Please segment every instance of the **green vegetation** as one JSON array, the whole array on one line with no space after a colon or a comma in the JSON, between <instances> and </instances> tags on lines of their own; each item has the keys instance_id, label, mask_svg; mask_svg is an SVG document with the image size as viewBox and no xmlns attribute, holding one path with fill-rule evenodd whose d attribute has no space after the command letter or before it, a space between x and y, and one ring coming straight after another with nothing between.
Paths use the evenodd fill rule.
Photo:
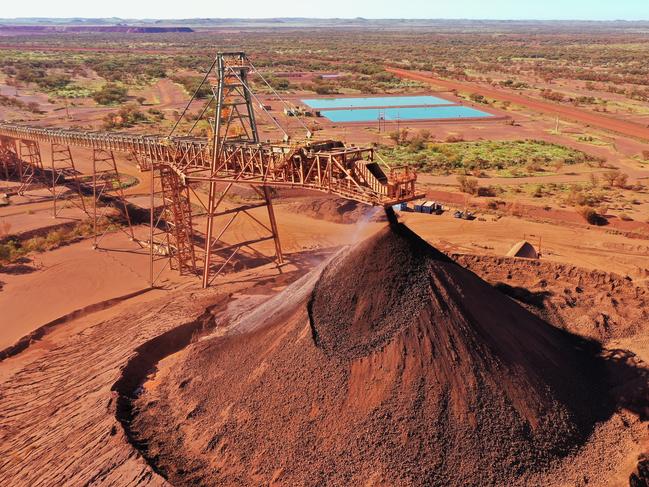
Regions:
<instances>
[{"instance_id":1,"label":"green vegetation","mask_svg":"<svg viewBox=\"0 0 649 487\"><path fill-rule=\"evenodd\" d=\"M41 111L38 102L30 102L26 103L17 98L3 95L0 95L0 106L13 107L21 110L25 110L34 113L41 113Z\"/></svg>"},{"instance_id":2,"label":"green vegetation","mask_svg":"<svg viewBox=\"0 0 649 487\"><path fill-rule=\"evenodd\" d=\"M136 177L123 173L119 173L120 184L118 185L116 181L112 181L112 189L115 190L120 189L118 188L125 189L131 187L137 184L139 181ZM83 183L90 182L92 181L92 175L84 175L79 177L79 181Z\"/></svg>"},{"instance_id":3,"label":"green vegetation","mask_svg":"<svg viewBox=\"0 0 649 487\"><path fill-rule=\"evenodd\" d=\"M103 127L107 130L131 127L140 123L147 122L149 121L148 117L138 109L137 105L131 104L122 106L117 112L108 113L103 119Z\"/></svg>"},{"instance_id":4,"label":"green vegetation","mask_svg":"<svg viewBox=\"0 0 649 487\"><path fill-rule=\"evenodd\" d=\"M103 105L111 105L120 104L126 101L128 97L126 88L112 83L108 83L100 90L95 92L92 96L96 103Z\"/></svg>"},{"instance_id":5,"label":"green vegetation","mask_svg":"<svg viewBox=\"0 0 649 487\"><path fill-rule=\"evenodd\" d=\"M393 164L411 163L424 172L443 172L497 170L510 170L512 176L525 175L520 170L524 168L527 173L536 173L552 165L556 170L564 164L568 165L595 161L595 158L577 150L539 140L497 141L487 141L440 143L431 141L428 132L410 137L406 133L391 137L398 143L394 148L382 148L380 155ZM518 173L511 170L518 169Z\"/></svg>"},{"instance_id":6,"label":"green vegetation","mask_svg":"<svg viewBox=\"0 0 649 487\"><path fill-rule=\"evenodd\" d=\"M273 89L277 91L284 91L288 90L292 88L292 86L288 79L279 77L270 76L265 79Z\"/></svg>"},{"instance_id":7,"label":"green vegetation","mask_svg":"<svg viewBox=\"0 0 649 487\"><path fill-rule=\"evenodd\" d=\"M211 88L209 82L204 83L199 90L198 88L201 82L203 78L199 76L172 76L171 80L183 86L185 90L189 96L193 95L196 90L198 89L196 95L197 98L202 99L208 98L212 93Z\"/></svg>"},{"instance_id":8,"label":"green vegetation","mask_svg":"<svg viewBox=\"0 0 649 487\"><path fill-rule=\"evenodd\" d=\"M649 59L645 54L649 49L649 39L639 26L625 23L581 26L564 24L547 24L457 23L426 21L377 22L363 21L364 28L344 24L346 29L308 28L309 22L300 22L300 28L290 28L291 22L282 22L286 28L244 29L237 33L236 40L218 30L197 31L188 36L182 33L149 34L145 37L135 33L49 34L13 37L11 43L25 46L3 52L0 67L9 77L16 77L19 70L26 68L48 75L62 72L73 79L78 74L91 77L95 74L107 81L128 84L149 83L170 73L185 72L200 73L211 64L214 51L231 49L234 43L244 47L264 74L306 72L341 75L333 79L289 77L290 85L323 93L351 91L369 93L413 91L423 85L396 78L384 70L386 65L431 72L443 77L491 83L513 90L538 90L529 79L540 79L549 82L559 79L577 80L589 90L622 95L630 100L642 102L649 100ZM553 87L542 96L584 104L593 103L593 93L558 93ZM113 51L95 52L65 51L66 47L77 49L99 47ZM34 44L60 48L61 52L34 50ZM531 28L536 42L528 42ZM597 94L598 105L603 95ZM27 75L35 83L37 77Z\"/></svg>"},{"instance_id":9,"label":"green vegetation","mask_svg":"<svg viewBox=\"0 0 649 487\"><path fill-rule=\"evenodd\" d=\"M91 222L87 221L78 224L71 228L62 228L49 231L45 236L36 236L25 240L21 240L17 238L9 238L0 244L0 265L12 264L16 262L21 258L33 252L42 252L52 250L71 243L77 240L89 237L93 235L93 226ZM98 228L102 231L111 231L115 230L119 227L118 223L104 216L98 222Z\"/></svg>"},{"instance_id":10,"label":"green vegetation","mask_svg":"<svg viewBox=\"0 0 649 487\"><path fill-rule=\"evenodd\" d=\"M155 79L166 77L166 69L163 63L165 58L160 58L148 57L145 62L138 56L129 56L113 54L109 56L103 56L99 57L94 55L87 60L85 64L92 69L100 76L108 81L132 84L143 82L147 83Z\"/></svg>"},{"instance_id":11,"label":"green vegetation","mask_svg":"<svg viewBox=\"0 0 649 487\"><path fill-rule=\"evenodd\" d=\"M63 88L65 88L71 81L70 77L64 74L56 73L49 74L45 69L35 68L29 66L25 66L18 69L15 75L15 80L26 84L29 83L34 83L36 84L45 91L51 91Z\"/></svg>"},{"instance_id":12,"label":"green vegetation","mask_svg":"<svg viewBox=\"0 0 649 487\"><path fill-rule=\"evenodd\" d=\"M52 91L50 95L61 98L69 98L73 99L78 98L87 98L93 96L93 91L87 88L72 84Z\"/></svg>"},{"instance_id":13,"label":"green vegetation","mask_svg":"<svg viewBox=\"0 0 649 487\"><path fill-rule=\"evenodd\" d=\"M577 207L590 207L598 205L608 200L605 192L592 187L588 188L581 186L583 185L574 184L567 187L567 194L560 199L565 204Z\"/></svg>"}]
</instances>

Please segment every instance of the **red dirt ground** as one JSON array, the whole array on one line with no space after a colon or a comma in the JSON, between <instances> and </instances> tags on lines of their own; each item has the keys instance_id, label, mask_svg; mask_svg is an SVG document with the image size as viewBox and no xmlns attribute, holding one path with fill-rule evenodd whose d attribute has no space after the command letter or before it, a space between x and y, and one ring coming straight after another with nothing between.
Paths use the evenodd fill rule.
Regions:
<instances>
[{"instance_id":1,"label":"red dirt ground","mask_svg":"<svg viewBox=\"0 0 649 487\"><path fill-rule=\"evenodd\" d=\"M28 50L38 52L38 51L55 52L95 52L118 53L123 53L130 54L134 53L145 54L171 54L183 52L183 50L175 49L157 49L135 48L131 49L119 48L83 47L63 47L40 45L30 45ZM0 46L0 50L24 50L26 46L19 44L2 44Z\"/></svg>"},{"instance_id":2,"label":"red dirt ground","mask_svg":"<svg viewBox=\"0 0 649 487\"><path fill-rule=\"evenodd\" d=\"M216 288L201 292L191 288L174 292L155 290L102 311L68 319L19 354L0 362L0 477L15 485L169 485L151 468L131 444L115 414L116 392L110 389L136 359L136 350L141 346L158 347L158 338L204 315L207 307L219 325L214 336L243 332L228 328L227 309L233 308L254 327L267 312L285 309L276 303L305 301L296 292L275 294L322 259L309 251L298 261L295 256L286 256L293 263L278 269L272 265L226 275ZM649 363L649 344L646 331L646 290L635 281L547 261L533 262L488 256L465 256L459 262L491 282L508 284L497 288L522 301L528 309L559 327L603 340L608 348L621 349L615 354L633 363L633 353ZM181 382L191 376L191 387L207 386L217 395L224 370L193 368L195 359L208 364L223 358L195 354L212 340L204 340L162 360L140 399L164 433L159 436L161 451L172 451L153 460L155 465L173 461L179 453L204 457L200 447L207 444L211 436L191 450L181 453L169 435L179 425L178 434L190 439L210 429L218 420L210 419L207 395L177 397ZM628 484L628 480L648 442L646 423L639 420L636 414L623 408L608 421L598 425L586 444L546 473L530 480L529 485L579 485L617 487ZM287 252L335 246L354 241L355 227L314 220L278 204L279 221ZM409 213L409 221L432 241L462 234L479 222L444 221ZM489 243L503 254L511 245L511 237L527 224L535 234L539 225L512 220L508 226L470 230L489 233ZM16 276L1 275L8 298L28 300L30 313L40 313L39 296L48 289L38 286L28 293L16 293ZM562 248L554 259L571 263L583 250ZM272 328L266 344L255 342L266 355L269 345L283 339ZM311 339L305 311L301 323L301 344ZM581 243L583 238L554 231L561 242ZM267 361L255 369L252 379L264 378ZM70 295L76 302L86 297L78 285ZM157 358L140 364L140 372L146 373ZM608 258L608 268L625 269L617 260ZM379 470L364 482L378 486ZM625 242L619 235L606 235L606 242ZM254 345L241 356L254 360ZM227 449L212 459L230 458ZM245 415L236 415L239 421L254 421L254 414L247 420ZM282 472L278 472L275 485L282 485ZM273 295L273 305L259 305ZM222 303L222 295L231 295L227 306ZM310 468L315 466L301 460L300 467ZM240 304L252 298L251 309ZM382 224L368 224L369 229L379 229ZM51 255L54 265L58 250ZM283 327L289 320L278 320ZM88 241L73 245L88 246ZM50 285L61 286L61 280Z\"/></svg>"},{"instance_id":3,"label":"red dirt ground","mask_svg":"<svg viewBox=\"0 0 649 487\"><path fill-rule=\"evenodd\" d=\"M499 208L517 216L528 217L537 221L548 221L561 224L566 223L578 226L588 226L581 215L575 210L552 208L546 209L540 206L525 204L517 202L504 202L498 204ZM437 190L428 190L426 194L427 199L464 207L477 207L486 208L490 200L486 199L473 198L466 194ZM606 216L606 228L612 228L624 232L638 232L645 236L649 236L649 223L637 221L625 221L613 216Z\"/></svg>"},{"instance_id":4,"label":"red dirt ground","mask_svg":"<svg viewBox=\"0 0 649 487\"><path fill-rule=\"evenodd\" d=\"M134 349L196 318L217 301L216 292L199 293L189 290L147 305L150 293L87 317L71 317L23 352L0 363L0 478L10 480L11 485L108 484L165 484L128 442L115 415L115 393L109 388L133 359ZM460 263L523 304L527 309L558 328L603 341L611 349L616 363L649 358L647 290L640 282L602 272L590 272L565 263L627 273L635 279L648 278L646 241L626 238L611 225L609 230L546 217L541 207L527 219L505 217L497 221L457 221L453 218L408 214L418 233L446 249L503 255L512 243L530 233L543 239L545 261L533 262L482 256L457 256ZM236 387L267 388L269 362L283 357L275 351L283 346L285 365L304 355L303 345L310 334L304 309L253 337L266 336L268 341L239 337L229 342L242 353L229 359L193 355L209 342L212 351L223 345L207 340L165 359L179 367L153 379L158 389L142 395L138 403L146 409L141 419L161 428L156 445L162 457L150 459L157 468L171 463L180 484L191 475L212 475L201 465L207 456L217 466L233 464L242 470L251 464L250 477L257 483L268 478L262 468L272 465L262 454L245 456L238 466L235 459L261 430L253 428L236 449L226 438L244 433L228 430L212 451L204 452L213 437L189 445L186 452L177 451L180 437L170 436L174 429L189 442L224 425L247 425L255 419L254 409L269 415L268 405L241 401L233 395L232 411L225 406L223 420L209 415L223 380L217 363L252 371L252 376L228 377ZM1 328L11 327L14 338L70 311L147 282L147 257L119 253L91 255L88 241L33 257L46 267L19 276L0 272L0 297L12 312L0 317ZM572 450L566 462L551 463L549 472L530 477L529 485L626 485L642 449L647 450L647 426L628 408L623 408L606 421L598 423L582 448ZM384 438L393 438L392 420L412 394L402 398L390 396L388 413L361 432L353 428L349 433L359 447L351 456L346 449L325 465L309 451L296 453L270 475L271 485L295 485L289 462L318 476L341 461L340 475L367 475L361 479L366 485L395 485L385 480L395 465L406 475L419 467L419 459L404 461L398 446L401 438L375 448L386 458L360 468L353 463L373 448L366 439L372 427L387 425ZM301 202L276 205L282 241L289 252L334 246L355 241L363 230L324 221L347 222L354 220L339 205L307 197ZM309 445L313 425L324 416L324 400L338 401L340 390L327 388L334 379L348 372L320 367L309 377L292 369L280 379L296 379L304 388L286 393L313 414L298 430L307 437L297 444ZM233 273L220 285L218 293L277 291L294 277L282 267L272 275L259 267L244 273ZM439 136L453 129L478 138L531 136L560 141L567 138L543 133L544 123L535 119L516 127L494 124L436 127ZM360 414L365 414L364 406L387 396L385 370L368 377L374 366L366 356L353 372L366 380L354 382ZM411 348L419 339L412 330L380 335L386 340L385 351L370 343L371 357L384 357L383 363L394 364L400 356L396 344ZM29 225L41 225L50 203L38 202L5 208L3 212L21 211ZM483 457L470 461L470 454L450 456L466 471L480 468L480 481L494 474ZM332 427L320 435L325 446L335 443L339 421L348 426L359 418L329 414ZM157 97L169 108L182 101L177 85L157 85ZM130 164L120 163L120 171L142 178L127 194L146 194L149 181ZM615 150L630 156L639 153L640 142L619 137L614 139ZM361 128L337 128L353 140L378 136ZM409 378L428 378L429 371L417 369L408 355ZM590 148L617 163L620 156L607 146ZM250 225L234 226L235 237L250 235ZM646 177L646 171L630 169L632 162L624 162L632 177ZM81 149L78 164L87 169L89 157ZM273 441L283 438L284 424L274 430ZM281 417L292 428L299 419L299 407L293 419ZM193 374L191 386L180 388L186 374ZM571 406L571 401L558 400L559 408ZM412 328L431 334L420 322ZM420 445L427 446L426 438L414 436ZM452 437L442 448L458 445ZM309 396L316 388L324 399ZM366 278L347 272L349 280ZM258 444L270 449L266 436ZM223 475L239 475L241 471L223 471ZM83 266L73 272L80 255ZM202 387L210 387L210 394L200 394ZM267 361L254 363L260 354ZM27 217L35 208L44 210ZM428 424L421 429L442 427ZM331 374L323 382L322 372Z\"/></svg>"},{"instance_id":5,"label":"red dirt ground","mask_svg":"<svg viewBox=\"0 0 649 487\"><path fill-rule=\"evenodd\" d=\"M649 140L649 128L635 123L620 120L571 107L536 100L523 96L473 83L442 79L416 72L389 67L385 70L398 76L435 85L464 91L469 90L497 100L508 101L521 105L542 113L558 116L570 120L576 121L628 136Z\"/></svg>"}]
</instances>

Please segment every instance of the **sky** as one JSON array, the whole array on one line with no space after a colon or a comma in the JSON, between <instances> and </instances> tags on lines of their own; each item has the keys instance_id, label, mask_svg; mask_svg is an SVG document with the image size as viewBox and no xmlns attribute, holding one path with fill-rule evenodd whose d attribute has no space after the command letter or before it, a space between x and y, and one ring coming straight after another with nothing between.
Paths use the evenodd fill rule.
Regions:
<instances>
[{"instance_id":1,"label":"sky","mask_svg":"<svg viewBox=\"0 0 649 487\"><path fill-rule=\"evenodd\" d=\"M531 19L548 20L552 19L587 20L649 20L649 0L435 0L228 0L112 0L108 1L90 0L34 0L20 1L2 0L3 6L0 10L0 17L6 18L25 17L104 17L168 19L181 18L259 18L282 17L341 18L427 18L484 19Z\"/></svg>"}]
</instances>

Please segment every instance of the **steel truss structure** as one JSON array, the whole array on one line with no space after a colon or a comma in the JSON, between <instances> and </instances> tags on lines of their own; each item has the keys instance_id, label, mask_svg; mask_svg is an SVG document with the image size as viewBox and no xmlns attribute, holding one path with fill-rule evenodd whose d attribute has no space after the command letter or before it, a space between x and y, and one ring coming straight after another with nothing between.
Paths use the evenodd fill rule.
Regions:
<instances>
[{"instance_id":1,"label":"steel truss structure","mask_svg":"<svg viewBox=\"0 0 649 487\"><path fill-rule=\"evenodd\" d=\"M121 189L114 153L123 153L136 160L140 170L150 170L150 233L148 243L151 265L151 284L155 284L154 261L165 258L168 265L182 273L202 275L203 286L207 287L219 273L224 270L241 249L262 241L274 241L275 259L281 264L283 257L272 201L273 188L303 188L336 195L370 205L388 206L422 197L416 190L416 173L406 166L389 168L378 162L373 149L350 146L331 140L292 143L287 136L280 143L260 142L253 103L258 101L250 87L250 74L257 71L243 52L218 53L202 82L211 84L213 94L199 117L213 106L213 117L209 117L210 131L209 137L175 136L178 122L169 136L67 130L0 123L0 176L20 178L21 187L30 183L42 168L38 143L47 143L53 146L51 187L57 201L55 187L67 171L75 173L70 147L81 147L93 150L92 213L96 229L98 201L106 191L113 189L122 203L132 239L129 216ZM246 241L227 244L222 239L236 218L250 218L264 235ZM224 202L233 185L245 185L254 189L259 196L259 202L234 207ZM249 210L262 207L267 209L268 223L263 222ZM196 228L196 217L206 217L206 230L203 236ZM84 186L73 176L73 186L81 194ZM179 119L186 116L188 106Z\"/></svg>"},{"instance_id":2,"label":"steel truss structure","mask_svg":"<svg viewBox=\"0 0 649 487\"><path fill-rule=\"evenodd\" d=\"M60 145L52 142L50 146L51 156L51 172L52 180L50 189L53 197L53 216L56 218L61 216L66 207L65 204L58 204L59 201L70 202L85 213L89 214L83 194L82 185L79 172L76 168L70 147L66 145ZM66 183L72 183L74 194L70 197Z\"/></svg>"}]
</instances>

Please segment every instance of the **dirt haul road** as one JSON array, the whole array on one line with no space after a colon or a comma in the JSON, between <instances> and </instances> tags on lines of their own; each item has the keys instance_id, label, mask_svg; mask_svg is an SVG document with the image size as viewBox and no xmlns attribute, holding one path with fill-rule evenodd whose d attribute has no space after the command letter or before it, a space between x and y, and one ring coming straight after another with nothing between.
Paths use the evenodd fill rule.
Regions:
<instances>
[{"instance_id":1,"label":"dirt haul road","mask_svg":"<svg viewBox=\"0 0 649 487\"><path fill-rule=\"evenodd\" d=\"M649 140L649 128L635 123L612 118L607 116L591 113L571 107L537 100L524 96L489 87L474 83L447 80L412 71L388 67L385 70L400 77L462 91L470 91L502 101L508 101L547 115L558 116L564 119L583 123L609 131L640 139Z\"/></svg>"}]
</instances>

